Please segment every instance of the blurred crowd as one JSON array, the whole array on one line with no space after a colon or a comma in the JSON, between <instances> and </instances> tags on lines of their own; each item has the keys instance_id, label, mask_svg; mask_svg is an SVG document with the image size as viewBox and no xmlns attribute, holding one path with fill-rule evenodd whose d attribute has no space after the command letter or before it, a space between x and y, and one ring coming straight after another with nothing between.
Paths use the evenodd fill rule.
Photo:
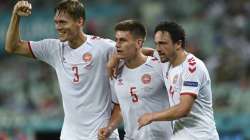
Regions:
<instances>
[{"instance_id":1,"label":"blurred crowd","mask_svg":"<svg viewBox=\"0 0 250 140\"><path fill-rule=\"evenodd\" d=\"M221 135L221 139L230 139L226 134L231 135L232 139L250 139L250 132L249 128L250 124L250 101L250 61L250 0L147 0L82 0L86 4L87 20L85 27L86 32L92 34L113 39L113 28L116 23L121 20L130 18L142 21L148 29L146 47L154 47L153 38L153 31L156 24L164 20L172 20L176 21L182 25L186 31L187 41L187 49L205 61L210 73L213 83L212 83L215 117L218 129ZM1 18L9 19L12 8L16 1L0 0L0 39L0 48L2 51L0 62L0 129L7 133L12 126L17 128L24 127L28 129L36 123L31 121L30 116L36 116L38 121L47 128L54 127L45 125L46 121L52 119L61 120L63 113L60 100L60 93L54 71L45 64L31 60L16 56L9 56L3 53L3 39L7 27L1 23ZM31 1L34 12L39 14L48 11L52 11L49 14L53 17L53 8L55 4L58 0L53 1L47 0L37 0ZM53 19L47 20L52 28L53 26ZM56 35L54 30L50 31L52 36ZM39 37L35 39L41 39L48 36ZM56 125L60 127L60 121ZM27 122L31 125L26 126ZM16 138L16 140L25 140L21 139ZM33 34L39 34L38 31ZM231 134L235 133L235 137Z\"/></svg>"}]
</instances>

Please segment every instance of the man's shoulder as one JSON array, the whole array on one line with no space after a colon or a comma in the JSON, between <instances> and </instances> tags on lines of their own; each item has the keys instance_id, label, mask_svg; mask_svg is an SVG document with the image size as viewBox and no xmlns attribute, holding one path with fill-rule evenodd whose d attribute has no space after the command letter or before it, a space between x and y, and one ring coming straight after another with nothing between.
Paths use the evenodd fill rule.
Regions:
<instances>
[{"instance_id":1,"label":"man's shoulder","mask_svg":"<svg viewBox=\"0 0 250 140\"><path fill-rule=\"evenodd\" d=\"M31 46L35 45L36 47L40 46L43 47L52 48L56 48L57 46L61 46L59 45L63 43L58 39L41 39L43 40L35 41L30 41L28 42L32 45Z\"/></svg>"},{"instance_id":2,"label":"man's shoulder","mask_svg":"<svg viewBox=\"0 0 250 140\"><path fill-rule=\"evenodd\" d=\"M115 42L114 41L110 39L104 38L97 36L88 35L87 38L88 36L88 42L93 45L95 46L108 47L114 47L115 46Z\"/></svg>"},{"instance_id":3,"label":"man's shoulder","mask_svg":"<svg viewBox=\"0 0 250 140\"><path fill-rule=\"evenodd\" d=\"M53 39L47 38L49 39L43 39L39 41L33 41L31 42L35 42L43 44L49 46L54 46L58 44L62 44L61 43L59 39Z\"/></svg>"},{"instance_id":4,"label":"man's shoulder","mask_svg":"<svg viewBox=\"0 0 250 140\"><path fill-rule=\"evenodd\" d=\"M147 60L144 65L144 66L153 70L157 70L157 72L160 68L161 70L161 63L159 59L155 57L148 56Z\"/></svg>"},{"instance_id":5,"label":"man's shoulder","mask_svg":"<svg viewBox=\"0 0 250 140\"><path fill-rule=\"evenodd\" d=\"M56 43L60 43L60 40L59 39L47 38L45 39L43 39L43 41Z\"/></svg>"},{"instance_id":6,"label":"man's shoulder","mask_svg":"<svg viewBox=\"0 0 250 140\"><path fill-rule=\"evenodd\" d=\"M161 61L156 57L148 56L147 61L146 63L153 66L156 65L161 65Z\"/></svg>"},{"instance_id":7,"label":"man's shoulder","mask_svg":"<svg viewBox=\"0 0 250 140\"><path fill-rule=\"evenodd\" d=\"M201 71L206 71L206 67L203 61L194 55L190 53L187 55L187 56L184 66L184 67L188 72L193 73L197 73L197 71L203 72Z\"/></svg>"}]
</instances>

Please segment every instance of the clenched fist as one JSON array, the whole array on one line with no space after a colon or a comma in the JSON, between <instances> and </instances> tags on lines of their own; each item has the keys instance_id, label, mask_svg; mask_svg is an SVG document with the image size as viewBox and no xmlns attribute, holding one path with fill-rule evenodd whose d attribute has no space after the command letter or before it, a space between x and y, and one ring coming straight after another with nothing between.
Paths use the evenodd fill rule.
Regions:
<instances>
[{"instance_id":1,"label":"clenched fist","mask_svg":"<svg viewBox=\"0 0 250 140\"><path fill-rule=\"evenodd\" d=\"M21 16L29 16L31 13L32 7L31 3L30 3L27 1L21 0L23 1L18 1L15 6L13 12L13 13L18 15Z\"/></svg>"},{"instance_id":2,"label":"clenched fist","mask_svg":"<svg viewBox=\"0 0 250 140\"><path fill-rule=\"evenodd\" d=\"M110 136L113 131L114 130L110 127L107 127L99 129L98 136L98 140L107 140L109 136Z\"/></svg>"}]
</instances>

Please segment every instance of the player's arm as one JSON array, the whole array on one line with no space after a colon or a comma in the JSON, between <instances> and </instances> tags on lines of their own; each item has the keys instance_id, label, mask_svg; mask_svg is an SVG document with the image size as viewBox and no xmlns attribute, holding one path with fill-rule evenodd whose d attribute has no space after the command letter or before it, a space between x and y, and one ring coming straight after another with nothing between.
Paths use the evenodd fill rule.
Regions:
<instances>
[{"instance_id":1,"label":"player's arm","mask_svg":"<svg viewBox=\"0 0 250 140\"><path fill-rule=\"evenodd\" d=\"M122 120L122 117L120 108L119 104L115 104L113 108L111 117L107 127L99 129L98 135L98 139L101 140L106 140L110 135L118 126Z\"/></svg>"},{"instance_id":2,"label":"player's arm","mask_svg":"<svg viewBox=\"0 0 250 140\"><path fill-rule=\"evenodd\" d=\"M170 121L174 120L187 116L191 110L195 100L196 96L192 94L188 93L182 93L180 99L180 103L174 106L160 112L147 113L142 116L138 119L139 127L140 128L148 124L149 124L154 121Z\"/></svg>"},{"instance_id":3,"label":"player's arm","mask_svg":"<svg viewBox=\"0 0 250 140\"><path fill-rule=\"evenodd\" d=\"M113 53L109 59L107 65L106 65L109 77L112 79L116 77L117 73L117 69L118 69L120 59L117 58L116 53Z\"/></svg>"},{"instance_id":4,"label":"player's arm","mask_svg":"<svg viewBox=\"0 0 250 140\"><path fill-rule=\"evenodd\" d=\"M149 56L153 56L155 50L152 48L142 48L141 50L144 55Z\"/></svg>"},{"instance_id":5,"label":"player's arm","mask_svg":"<svg viewBox=\"0 0 250 140\"><path fill-rule=\"evenodd\" d=\"M7 53L13 54L17 54L29 57L32 57L32 54L30 50L29 49L29 45L27 41L23 41L20 39L19 24L21 16L29 16L31 13L31 4L27 1L18 1L14 7L12 14L11 20L6 34L5 45L5 49Z\"/></svg>"}]
</instances>

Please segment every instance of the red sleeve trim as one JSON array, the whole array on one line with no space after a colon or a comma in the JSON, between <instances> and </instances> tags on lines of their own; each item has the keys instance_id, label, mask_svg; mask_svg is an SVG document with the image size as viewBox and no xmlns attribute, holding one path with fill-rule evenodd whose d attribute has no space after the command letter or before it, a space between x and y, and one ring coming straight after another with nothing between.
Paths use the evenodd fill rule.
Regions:
<instances>
[{"instance_id":1,"label":"red sleeve trim","mask_svg":"<svg viewBox=\"0 0 250 140\"><path fill-rule=\"evenodd\" d=\"M30 42L28 40L28 47L31 53L33 58L36 59L36 58L32 50Z\"/></svg>"},{"instance_id":2,"label":"red sleeve trim","mask_svg":"<svg viewBox=\"0 0 250 140\"><path fill-rule=\"evenodd\" d=\"M180 93L180 95L188 95L192 96L196 99L197 98L197 94L189 92L183 92L185 93Z\"/></svg>"}]
</instances>

